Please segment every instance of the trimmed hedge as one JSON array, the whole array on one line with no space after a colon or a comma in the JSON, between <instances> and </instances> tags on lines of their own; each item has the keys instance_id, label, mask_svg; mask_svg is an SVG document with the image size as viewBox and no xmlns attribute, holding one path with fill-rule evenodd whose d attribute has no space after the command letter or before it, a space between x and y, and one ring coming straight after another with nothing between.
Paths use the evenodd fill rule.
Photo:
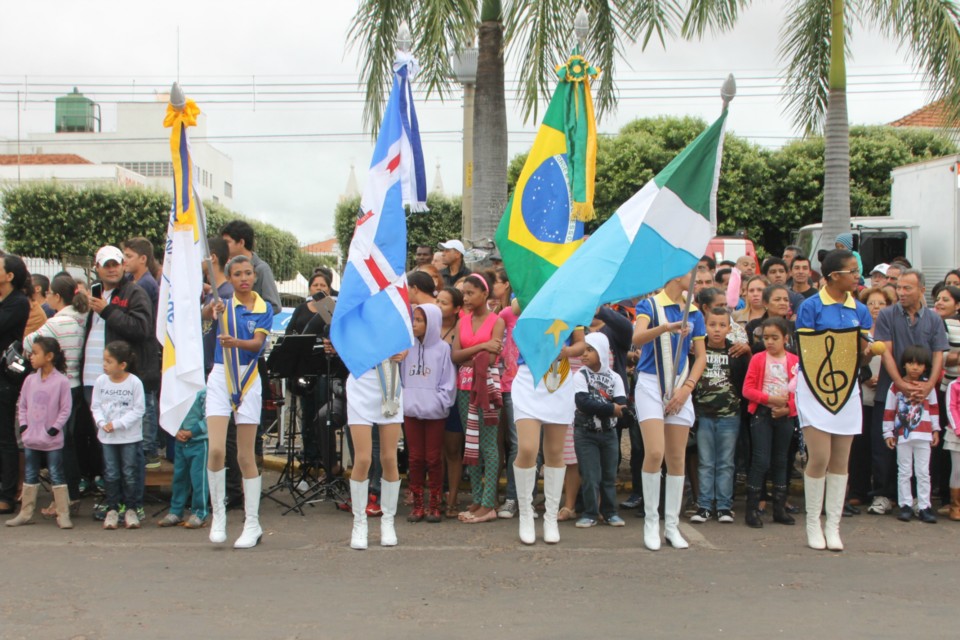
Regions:
<instances>
[{"instance_id":1,"label":"trimmed hedge","mask_svg":"<svg viewBox=\"0 0 960 640\"><path fill-rule=\"evenodd\" d=\"M49 182L15 187L0 192L4 240L7 251L26 256L67 261L67 256L88 256L92 259L97 249L106 244L119 245L124 239L141 235L152 241L159 259L162 255L171 204L171 194L156 189L108 187L76 187ZM246 218L217 203L204 202L208 235L216 235L228 221L239 218L247 220L256 232L256 253L270 265L278 282L292 278L301 267L308 267L310 273L318 258L301 252L296 236L271 225Z\"/></svg>"}]
</instances>

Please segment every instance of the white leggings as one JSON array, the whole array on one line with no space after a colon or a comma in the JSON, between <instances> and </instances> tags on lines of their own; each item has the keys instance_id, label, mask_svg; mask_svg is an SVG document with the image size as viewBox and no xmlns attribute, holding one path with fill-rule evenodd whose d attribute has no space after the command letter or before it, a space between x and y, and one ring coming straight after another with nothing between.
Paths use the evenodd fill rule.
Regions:
<instances>
[{"instance_id":1,"label":"white leggings","mask_svg":"<svg viewBox=\"0 0 960 640\"><path fill-rule=\"evenodd\" d=\"M929 467L930 469L931 442L923 440L909 440L899 442L896 447L898 467L898 502L900 506L912 506L913 500L911 485L911 476L916 475L917 497L919 509L925 509L931 506L931 489Z\"/></svg>"},{"instance_id":2,"label":"white leggings","mask_svg":"<svg viewBox=\"0 0 960 640\"><path fill-rule=\"evenodd\" d=\"M950 488L960 488L960 451L950 450L951 458L951 473L949 483Z\"/></svg>"}]
</instances>

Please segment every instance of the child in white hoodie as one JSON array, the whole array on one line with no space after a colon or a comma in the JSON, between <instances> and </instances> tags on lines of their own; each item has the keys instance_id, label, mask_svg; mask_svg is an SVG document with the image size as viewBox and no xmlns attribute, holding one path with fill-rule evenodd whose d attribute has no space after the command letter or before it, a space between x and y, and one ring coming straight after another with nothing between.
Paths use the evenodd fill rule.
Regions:
<instances>
[{"instance_id":1,"label":"child in white hoodie","mask_svg":"<svg viewBox=\"0 0 960 640\"><path fill-rule=\"evenodd\" d=\"M576 408L574 420L574 441L581 479L581 485L584 507L581 517L576 521L576 527L583 528L595 526L601 512L606 523L612 526L624 526L624 520L618 515L615 484L619 453L619 445L615 424L628 403L622 379L610 367L610 351L608 338L602 333L589 333L585 338L587 346L581 359L583 366L573 377Z\"/></svg>"}]
</instances>

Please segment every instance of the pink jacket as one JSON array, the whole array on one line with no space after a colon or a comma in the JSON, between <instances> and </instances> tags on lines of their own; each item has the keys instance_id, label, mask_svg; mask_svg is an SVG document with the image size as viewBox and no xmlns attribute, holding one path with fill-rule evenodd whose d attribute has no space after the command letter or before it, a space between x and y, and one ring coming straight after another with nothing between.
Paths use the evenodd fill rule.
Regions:
<instances>
[{"instance_id":1,"label":"pink jacket","mask_svg":"<svg viewBox=\"0 0 960 640\"><path fill-rule=\"evenodd\" d=\"M759 405L769 405L769 396L763 389L763 384L767 355L767 351L762 351L752 356L745 378L742 393L744 398L749 401L748 408L749 413L755 414ZM789 352L785 352L787 366L788 384L797 376L799 359L797 355ZM791 391L788 395L788 406L792 417L797 415L795 393Z\"/></svg>"},{"instance_id":2,"label":"pink jacket","mask_svg":"<svg viewBox=\"0 0 960 640\"><path fill-rule=\"evenodd\" d=\"M958 437L960 437L960 378L950 383L947 388L945 396L945 401L948 419L950 426Z\"/></svg>"},{"instance_id":3,"label":"pink jacket","mask_svg":"<svg viewBox=\"0 0 960 640\"><path fill-rule=\"evenodd\" d=\"M57 370L53 370L49 376L44 380L40 371L30 374L25 380L19 397L18 410L19 427L25 428L22 433L23 444L27 448L40 451L53 451L63 448L63 429L70 415L72 408L71 389L69 379ZM52 436L47 432L52 427L57 433Z\"/></svg>"}]
</instances>

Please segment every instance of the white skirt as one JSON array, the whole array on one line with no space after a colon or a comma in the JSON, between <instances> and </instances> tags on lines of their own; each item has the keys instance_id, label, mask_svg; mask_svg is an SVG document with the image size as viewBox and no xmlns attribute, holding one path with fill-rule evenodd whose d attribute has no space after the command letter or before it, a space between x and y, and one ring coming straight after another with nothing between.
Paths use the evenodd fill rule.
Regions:
<instances>
[{"instance_id":1,"label":"white skirt","mask_svg":"<svg viewBox=\"0 0 960 640\"><path fill-rule=\"evenodd\" d=\"M391 417L383 416L382 401L382 393L376 367L364 373L359 379L349 374L346 383L346 397L348 420L348 425L378 425L397 424L403 422L403 403L402 384L399 388L399 413Z\"/></svg>"},{"instance_id":2,"label":"white skirt","mask_svg":"<svg viewBox=\"0 0 960 640\"><path fill-rule=\"evenodd\" d=\"M951 451L960 451L960 438L957 437L953 429L950 425L941 425L943 432L943 438L944 442L943 449Z\"/></svg>"},{"instance_id":3,"label":"white skirt","mask_svg":"<svg viewBox=\"0 0 960 640\"><path fill-rule=\"evenodd\" d=\"M664 414L665 405L662 396L658 377L653 374L637 372L637 381L635 391L635 406L638 422L642 423L647 420L662 420L664 424L668 424L691 427L696 419L692 400L690 396L678 413L669 416Z\"/></svg>"},{"instance_id":4,"label":"white skirt","mask_svg":"<svg viewBox=\"0 0 960 640\"><path fill-rule=\"evenodd\" d=\"M227 389L224 365L215 363L207 380L207 392L205 406L206 417L225 417L234 416L236 424L260 424L262 403L262 383L259 375L245 395L237 411L233 411Z\"/></svg>"},{"instance_id":5,"label":"white skirt","mask_svg":"<svg viewBox=\"0 0 960 640\"><path fill-rule=\"evenodd\" d=\"M860 435L862 431L862 404L859 385L855 385L850 397L840 411L835 415L822 406L808 386L802 372L798 372L796 396L796 402L800 427L812 426L821 431L835 435Z\"/></svg>"},{"instance_id":6,"label":"white skirt","mask_svg":"<svg viewBox=\"0 0 960 640\"><path fill-rule=\"evenodd\" d=\"M572 372L558 389L551 394L542 380L535 387L532 373L526 364L519 366L512 388L511 396L513 404L514 421L525 419L535 420L543 424L551 424L568 425L573 423L575 407Z\"/></svg>"}]
</instances>

